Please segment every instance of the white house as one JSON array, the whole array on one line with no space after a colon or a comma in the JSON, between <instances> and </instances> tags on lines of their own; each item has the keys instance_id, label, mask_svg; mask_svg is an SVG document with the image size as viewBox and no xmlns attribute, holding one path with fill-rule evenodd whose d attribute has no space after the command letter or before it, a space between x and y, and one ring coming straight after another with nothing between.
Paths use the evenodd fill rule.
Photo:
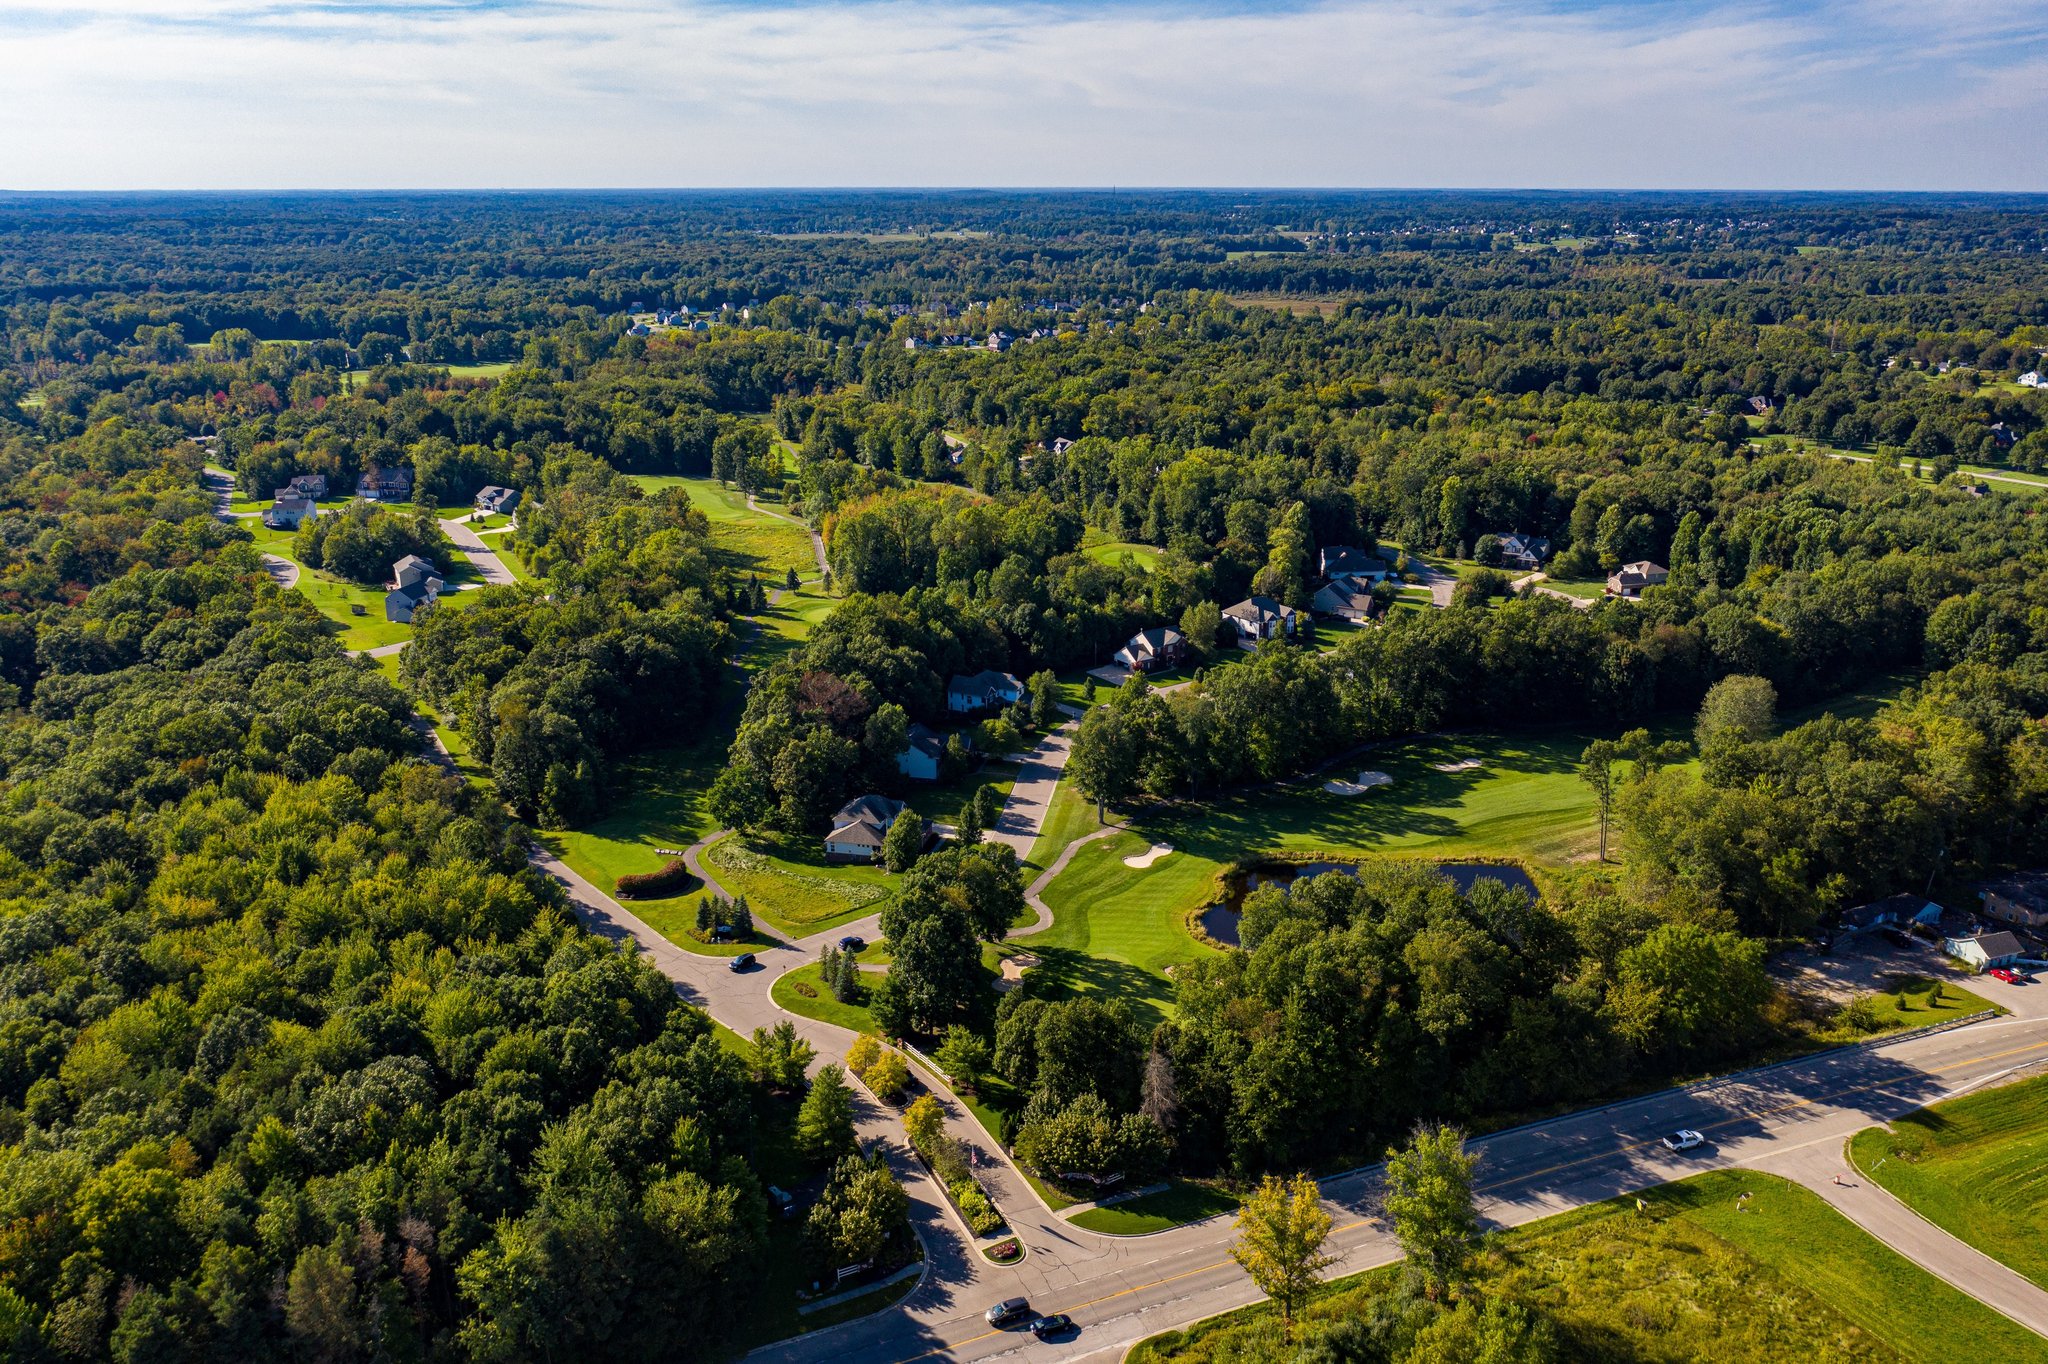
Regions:
<instances>
[{"instance_id":1,"label":"white house","mask_svg":"<svg viewBox=\"0 0 2048 1364\"><path fill-rule=\"evenodd\" d=\"M945 749L944 740L934 731L920 722L913 722L907 732L907 746L896 758L899 772L913 780L938 781Z\"/></svg>"},{"instance_id":2,"label":"white house","mask_svg":"<svg viewBox=\"0 0 2048 1364\"><path fill-rule=\"evenodd\" d=\"M986 670L973 675L953 675L948 684L948 710L957 713L972 713L992 709L1024 699L1026 693L1022 681L1010 673L993 670Z\"/></svg>"},{"instance_id":3,"label":"white house","mask_svg":"<svg viewBox=\"0 0 2048 1364\"><path fill-rule=\"evenodd\" d=\"M1503 566L1531 571L1538 569L1551 553L1550 541L1543 537L1524 535L1518 532L1511 532L1499 538Z\"/></svg>"},{"instance_id":4,"label":"white house","mask_svg":"<svg viewBox=\"0 0 2048 1364\"><path fill-rule=\"evenodd\" d=\"M1131 672L1146 672L1174 667L1185 660L1188 651L1186 639L1178 629L1161 626L1141 630L1113 655L1113 660Z\"/></svg>"},{"instance_id":5,"label":"white house","mask_svg":"<svg viewBox=\"0 0 2048 1364\"><path fill-rule=\"evenodd\" d=\"M1239 648L1252 648L1265 639L1290 636L1295 632L1297 614L1292 608L1263 595L1251 597L1225 609L1222 613L1224 624L1237 631Z\"/></svg>"},{"instance_id":6,"label":"white house","mask_svg":"<svg viewBox=\"0 0 2048 1364\"><path fill-rule=\"evenodd\" d=\"M841 808L833 817L833 826L823 842L827 858L846 860L871 861L879 859L888 828L905 808L905 803L882 796L870 794L858 797Z\"/></svg>"},{"instance_id":7,"label":"white house","mask_svg":"<svg viewBox=\"0 0 2048 1364\"><path fill-rule=\"evenodd\" d=\"M1943 947L1947 953L1980 971L2016 960L2025 955L2025 949L2017 936L2008 931L1997 931L1991 933L1947 939Z\"/></svg>"},{"instance_id":8,"label":"white house","mask_svg":"<svg viewBox=\"0 0 2048 1364\"><path fill-rule=\"evenodd\" d=\"M411 623L418 610L436 601L445 584L432 563L417 555L409 555L394 564L393 586L386 592L385 605L387 620L398 623Z\"/></svg>"},{"instance_id":9,"label":"white house","mask_svg":"<svg viewBox=\"0 0 2048 1364\"><path fill-rule=\"evenodd\" d=\"M1653 562L1645 560L1625 564L1607 578L1606 595L1633 600L1639 599L1646 588L1668 582L1669 570Z\"/></svg>"},{"instance_id":10,"label":"white house","mask_svg":"<svg viewBox=\"0 0 2048 1364\"><path fill-rule=\"evenodd\" d=\"M2044 380L2042 374L2037 371L2030 371L2019 376L2018 382L2021 386L2031 388L2040 388L2048 385Z\"/></svg>"},{"instance_id":11,"label":"white house","mask_svg":"<svg viewBox=\"0 0 2048 1364\"><path fill-rule=\"evenodd\" d=\"M275 529L297 528L306 520L316 515L315 505L311 499L284 491L280 491L262 518L266 526Z\"/></svg>"}]
</instances>

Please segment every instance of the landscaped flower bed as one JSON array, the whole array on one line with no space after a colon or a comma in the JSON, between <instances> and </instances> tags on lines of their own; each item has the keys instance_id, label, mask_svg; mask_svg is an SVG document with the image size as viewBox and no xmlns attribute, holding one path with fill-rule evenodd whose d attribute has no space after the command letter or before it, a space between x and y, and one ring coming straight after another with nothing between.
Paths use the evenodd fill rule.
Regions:
<instances>
[{"instance_id":1,"label":"landscaped flower bed","mask_svg":"<svg viewBox=\"0 0 2048 1364\"><path fill-rule=\"evenodd\" d=\"M1013 1236L985 1249L983 1253L986 1258L998 1264L1012 1264L1023 1257L1023 1248L1020 1241Z\"/></svg>"}]
</instances>

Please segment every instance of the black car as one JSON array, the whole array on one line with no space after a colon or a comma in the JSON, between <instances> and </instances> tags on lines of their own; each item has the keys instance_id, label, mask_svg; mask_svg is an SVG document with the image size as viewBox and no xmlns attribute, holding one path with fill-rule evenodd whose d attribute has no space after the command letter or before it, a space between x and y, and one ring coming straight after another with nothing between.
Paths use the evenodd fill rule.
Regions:
<instances>
[{"instance_id":1,"label":"black car","mask_svg":"<svg viewBox=\"0 0 2048 1364\"><path fill-rule=\"evenodd\" d=\"M1018 1297L1002 1301L989 1308L985 1314L985 1319L990 1326L1000 1328L1011 1325L1021 1320L1033 1319L1035 1315L1026 1298Z\"/></svg>"},{"instance_id":2,"label":"black car","mask_svg":"<svg viewBox=\"0 0 2048 1364\"><path fill-rule=\"evenodd\" d=\"M750 970L756 963L755 953L747 952L733 957L729 963L729 970L736 973Z\"/></svg>"},{"instance_id":3,"label":"black car","mask_svg":"<svg viewBox=\"0 0 2048 1364\"><path fill-rule=\"evenodd\" d=\"M1033 1322L1030 1328L1035 1337L1041 1340L1068 1333L1075 1329L1073 1320L1063 1312L1040 1317Z\"/></svg>"},{"instance_id":4,"label":"black car","mask_svg":"<svg viewBox=\"0 0 2048 1364\"><path fill-rule=\"evenodd\" d=\"M857 954L865 949L866 943L861 937L854 935L849 935L841 938L838 942L840 951Z\"/></svg>"}]
</instances>

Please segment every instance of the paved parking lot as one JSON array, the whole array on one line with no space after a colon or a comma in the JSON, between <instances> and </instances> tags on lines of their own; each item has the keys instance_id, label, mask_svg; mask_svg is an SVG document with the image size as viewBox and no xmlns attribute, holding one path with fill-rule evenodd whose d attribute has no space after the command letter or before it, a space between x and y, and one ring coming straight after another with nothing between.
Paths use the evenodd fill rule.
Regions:
<instances>
[{"instance_id":1,"label":"paved parking lot","mask_svg":"<svg viewBox=\"0 0 2048 1364\"><path fill-rule=\"evenodd\" d=\"M1772 975L1791 986L1841 1002L1857 995L1891 988L1898 976L1911 976L1937 979L1965 988L2020 1017L2048 1017L2048 976L2029 984L2015 986L1959 968L1933 944L1914 938L1909 946L1895 946L1883 935L1867 934L1838 940L1830 953L1803 951L1781 957L1772 964Z\"/></svg>"}]
</instances>

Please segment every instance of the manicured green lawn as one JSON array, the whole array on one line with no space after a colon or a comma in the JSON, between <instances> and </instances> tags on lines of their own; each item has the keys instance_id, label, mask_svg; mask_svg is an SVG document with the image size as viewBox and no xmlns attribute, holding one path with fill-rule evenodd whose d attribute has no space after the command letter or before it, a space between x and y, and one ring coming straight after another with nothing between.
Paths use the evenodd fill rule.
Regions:
<instances>
[{"instance_id":1,"label":"manicured green lawn","mask_svg":"<svg viewBox=\"0 0 2048 1364\"><path fill-rule=\"evenodd\" d=\"M798 936L816 933L877 912L893 893L893 879L875 865L827 863L818 838L765 833L751 836L729 835L712 844L704 856L709 873L729 894L746 897L751 912L780 930Z\"/></svg>"},{"instance_id":2,"label":"manicured green lawn","mask_svg":"<svg viewBox=\"0 0 2048 1364\"><path fill-rule=\"evenodd\" d=\"M1307 782L1235 795L1196 809L1148 814L1134 821L1136 830L1222 866L1257 851L1413 852L1445 857L1468 855L1515 857L1556 864L1598 847L1592 793L1575 770L1590 735L1552 732L1543 734L1426 736L1369 751L1322 775L1326 778L1354 779L1359 771L1381 771L1394 778L1392 783L1355 796L1333 794ZM1475 760L1480 767L1447 772L1438 768Z\"/></svg>"},{"instance_id":3,"label":"manicured green lawn","mask_svg":"<svg viewBox=\"0 0 2048 1364\"><path fill-rule=\"evenodd\" d=\"M1227 1191L1207 1185L1177 1180L1169 1189L1104 1207L1093 1208L1071 1217L1074 1226L1109 1235L1143 1235L1237 1210L1242 1200Z\"/></svg>"},{"instance_id":4,"label":"manicured green lawn","mask_svg":"<svg viewBox=\"0 0 2048 1364\"><path fill-rule=\"evenodd\" d=\"M515 362L488 362L469 364L452 364L444 366L452 379L487 379L501 376L512 368Z\"/></svg>"},{"instance_id":5,"label":"manicured green lawn","mask_svg":"<svg viewBox=\"0 0 2048 1364\"><path fill-rule=\"evenodd\" d=\"M1026 860L1030 867L1042 870L1050 865L1070 842L1101 827L1095 806L1080 794L1072 781L1063 779L1055 789L1039 833Z\"/></svg>"},{"instance_id":6,"label":"manicured green lawn","mask_svg":"<svg viewBox=\"0 0 2048 1364\"><path fill-rule=\"evenodd\" d=\"M1943 1102L1905 1116L1886 1128L1871 1128L1855 1136L1850 1154L1858 1168L1930 1221L2048 1289L2048 1143L2048 1076Z\"/></svg>"},{"instance_id":7,"label":"manicured green lawn","mask_svg":"<svg viewBox=\"0 0 2048 1364\"><path fill-rule=\"evenodd\" d=\"M693 505L703 511L712 524L711 542L713 550L726 556L736 569L769 577L778 586L788 568L794 567L805 578L816 575L816 562L806 531L791 521L748 506L744 492L711 479L664 475L631 475L634 482L650 493L676 486L686 490ZM763 507L776 506L769 498L759 499Z\"/></svg>"},{"instance_id":8,"label":"manicured green lawn","mask_svg":"<svg viewBox=\"0 0 2048 1364\"><path fill-rule=\"evenodd\" d=\"M1495 1235L1478 1261L1479 1286L1541 1312L1557 1327L1561 1359L1668 1364L1707 1359L1719 1364L1782 1364L1786 1361L1902 1360L1938 1364L1955 1360L2048 1361L2048 1342L1927 1273L1868 1236L1810 1192L1771 1176L1733 1170L1704 1175L1645 1193L1646 1214L1635 1213L1632 1199L1620 1199ZM1132 1364L1211 1364L1269 1357L1265 1344L1279 1325L1273 1306L1264 1303L1141 1342L1125 1357ZM1394 1291L1403 1269L1397 1264L1336 1281L1307 1309L1304 1330L1360 1313L1377 1297ZM1749 1211L1736 1212L1736 1196L1750 1191Z\"/></svg>"},{"instance_id":9,"label":"manicured green lawn","mask_svg":"<svg viewBox=\"0 0 2048 1364\"><path fill-rule=\"evenodd\" d=\"M977 788L983 785L993 787L999 800L1006 800L1014 786L1017 768L1015 763L999 760L990 762L958 782L945 784L919 783L902 794L906 803L924 818L952 825Z\"/></svg>"},{"instance_id":10,"label":"manicured green lawn","mask_svg":"<svg viewBox=\"0 0 2048 1364\"><path fill-rule=\"evenodd\" d=\"M1055 917L1051 929L1014 942L1043 959L1039 971L1071 994L1107 994L1126 1000L1149 1028L1172 1012L1173 987L1165 969L1218 951L1193 939L1185 923L1188 910L1205 904L1219 864L1176 852L1142 871L1129 868L1122 859L1144 853L1150 845L1144 837L1127 833L1086 844L1043 894Z\"/></svg>"},{"instance_id":11,"label":"manicured green lawn","mask_svg":"<svg viewBox=\"0 0 2048 1364\"><path fill-rule=\"evenodd\" d=\"M1873 1021L1881 1025L1872 1032L1899 1030L1929 1026L1988 1011L2003 1012L1984 998L1944 980L1942 998L1930 1006L1925 998L1930 979L1914 977L1902 982L1893 989L1869 996L1874 1012ZM1867 1034L1844 1028L1840 1037L1831 1040L1850 1041Z\"/></svg>"},{"instance_id":12,"label":"manicured green lawn","mask_svg":"<svg viewBox=\"0 0 2048 1364\"><path fill-rule=\"evenodd\" d=\"M1154 572L1165 552L1158 547L1135 542L1116 541L1087 546L1083 552L1089 557L1106 564L1115 565L1120 563L1127 557L1143 572Z\"/></svg>"},{"instance_id":13,"label":"manicured green lawn","mask_svg":"<svg viewBox=\"0 0 2048 1364\"><path fill-rule=\"evenodd\" d=\"M865 1006L841 1003L823 984L819 966L814 963L784 974L776 980L771 990L771 999L780 1007L794 1014L861 1032L877 1032L878 1026Z\"/></svg>"},{"instance_id":14,"label":"manicured green lawn","mask_svg":"<svg viewBox=\"0 0 2048 1364\"><path fill-rule=\"evenodd\" d=\"M760 632L749 644L739 661L750 674L761 671L802 644L816 627L837 605L837 599L823 594L814 586L807 585L794 594L785 592L777 601L750 616Z\"/></svg>"}]
</instances>

